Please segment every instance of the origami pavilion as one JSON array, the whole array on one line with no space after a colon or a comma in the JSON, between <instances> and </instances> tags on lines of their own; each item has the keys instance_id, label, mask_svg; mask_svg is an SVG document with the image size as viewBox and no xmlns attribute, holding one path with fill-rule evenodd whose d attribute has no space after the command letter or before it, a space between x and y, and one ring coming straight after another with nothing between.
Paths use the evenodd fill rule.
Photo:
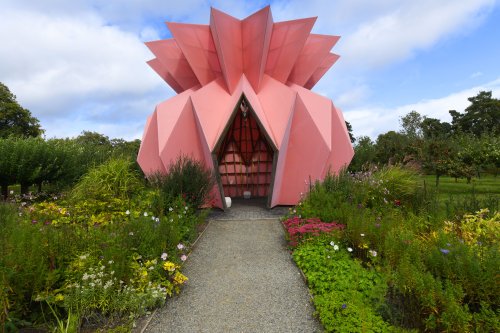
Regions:
<instances>
[{"instance_id":1,"label":"origami pavilion","mask_svg":"<svg viewBox=\"0 0 500 333\"><path fill-rule=\"evenodd\" d=\"M340 37L310 33L316 18L307 18L274 23L269 5L241 21L212 7L209 25L174 23L166 23L174 38L145 43L156 58L147 63L176 91L177 95L157 105L153 114L147 120L137 161L146 175L167 170L170 164L182 154L204 161L217 174L217 185L213 190L215 207L226 208L224 197L240 197L250 195L254 197L267 197L268 206L297 204L303 192L307 191L309 182L324 178L328 171L337 172L352 161L353 150L341 111L327 98L314 93L310 90L336 61L340 56L329 52Z\"/></svg>"}]
</instances>

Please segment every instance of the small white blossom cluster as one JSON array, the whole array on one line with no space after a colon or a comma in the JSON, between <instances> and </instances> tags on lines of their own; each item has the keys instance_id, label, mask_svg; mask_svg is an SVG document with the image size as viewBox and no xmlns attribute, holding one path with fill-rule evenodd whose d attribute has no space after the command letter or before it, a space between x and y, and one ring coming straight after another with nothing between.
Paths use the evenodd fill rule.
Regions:
<instances>
[{"instance_id":1,"label":"small white blossom cluster","mask_svg":"<svg viewBox=\"0 0 500 333\"><path fill-rule=\"evenodd\" d=\"M333 241L331 241L330 244L336 252L337 251L340 249L340 248L338 244L337 244ZM351 247L347 247L347 251L350 252L354 251L353 250Z\"/></svg>"}]
</instances>

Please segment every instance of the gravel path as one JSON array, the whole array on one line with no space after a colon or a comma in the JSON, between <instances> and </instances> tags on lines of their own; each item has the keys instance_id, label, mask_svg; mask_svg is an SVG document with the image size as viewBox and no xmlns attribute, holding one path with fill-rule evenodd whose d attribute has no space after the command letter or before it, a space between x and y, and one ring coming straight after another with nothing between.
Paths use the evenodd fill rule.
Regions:
<instances>
[{"instance_id":1,"label":"gravel path","mask_svg":"<svg viewBox=\"0 0 500 333\"><path fill-rule=\"evenodd\" d=\"M298 269L294 264L287 251L282 228L277 218L256 220L212 220L185 265L183 272L190 278L180 295L169 300L166 306L156 312L146 328L145 332L310 332L320 332L322 327L312 315L314 310L307 288Z\"/></svg>"}]
</instances>

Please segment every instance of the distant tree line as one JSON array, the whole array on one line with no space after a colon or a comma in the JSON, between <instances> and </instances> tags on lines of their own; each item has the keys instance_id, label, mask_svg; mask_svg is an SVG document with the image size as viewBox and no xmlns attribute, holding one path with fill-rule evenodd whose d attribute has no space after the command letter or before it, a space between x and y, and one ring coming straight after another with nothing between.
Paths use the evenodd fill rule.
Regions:
<instances>
[{"instance_id":1,"label":"distant tree line","mask_svg":"<svg viewBox=\"0 0 500 333\"><path fill-rule=\"evenodd\" d=\"M436 185L440 176L447 175L457 178L466 178L469 182L472 177L480 177L482 172L487 172L497 175L500 165L500 100L492 97L492 91L481 91L476 96L468 98L470 105L461 114L455 110L449 110L452 119L451 123L443 122L438 119L422 116L415 110L400 118L400 131L391 131L379 135L375 141L366 136L358 137L354 146L355 155L349 169L353 171L360 171L375 165L388 165L399 164L408 165L419 169L423 172L436 175Z\"/></svg>"},{"instance_id":2,"label":"distant tree line","mask_svg":"<svg viewBox=\"0 0 500 333\"><path fill-rule=\"evenodd\" d=\"M16 98L4 84L0 83L0 191L2 198L6 199L9 194L9 186L19 184L23 194L27 193L31 185L37 185L40 192L43 184L50 184L60 188L73 185L86 171L89 167L100 164L111 157L125 156L135 160L140 146L140 140L128 141L121 139L111 139L100 133L85 131L75 138L55 139L46 139L42 138L43 131L38 120L31 115L30 111L20 106L16 100Z\"/></svg>"}]
</instances>

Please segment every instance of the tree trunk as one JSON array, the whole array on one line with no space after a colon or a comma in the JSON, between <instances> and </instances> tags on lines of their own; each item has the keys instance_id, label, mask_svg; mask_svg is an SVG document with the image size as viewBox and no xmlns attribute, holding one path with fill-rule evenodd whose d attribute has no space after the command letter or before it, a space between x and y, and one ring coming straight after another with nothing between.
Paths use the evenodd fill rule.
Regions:
<instances>
[{"instance_id":1,"label":"tree trunk","mask_svg":"<svg viewBox=\"0 0 500 333\"><path fill-rule=\"evenodd\" d=\"M440 186L439 185L439 182L440 174L436 174L436 187Z\"/></svg>"},{"instance_id":2,"label":"tree trunk","mask_svg":"<svg viewBox=\"0 0 500 333\"><path fill-rule=\"evenodd\" d=\"M38 185L38 193L41 193L42 191L42 182L40 182L36 185Z\"/></svg>"},{"instance_id":3,"label":"tree trunk","mask_svg":"<svg viewBox=\"0 0 500 333\"><path fill-rule=\"evenodd\" d=\"M1 187L1 196L5 202L8 198L8 185L4 184L2 184Z\"/></svg>"},{"instance_id":4,"label":"tree trunk","mask_svg":"<svg viewBox=\"0 0 500 333\"><path fill-rule=\"evenodd\" d=\"M30 185L26 184L21 183L21 188L20 190L22 195L27 194L29 190L29 186Z\"/></svg>"}]
</instances>

